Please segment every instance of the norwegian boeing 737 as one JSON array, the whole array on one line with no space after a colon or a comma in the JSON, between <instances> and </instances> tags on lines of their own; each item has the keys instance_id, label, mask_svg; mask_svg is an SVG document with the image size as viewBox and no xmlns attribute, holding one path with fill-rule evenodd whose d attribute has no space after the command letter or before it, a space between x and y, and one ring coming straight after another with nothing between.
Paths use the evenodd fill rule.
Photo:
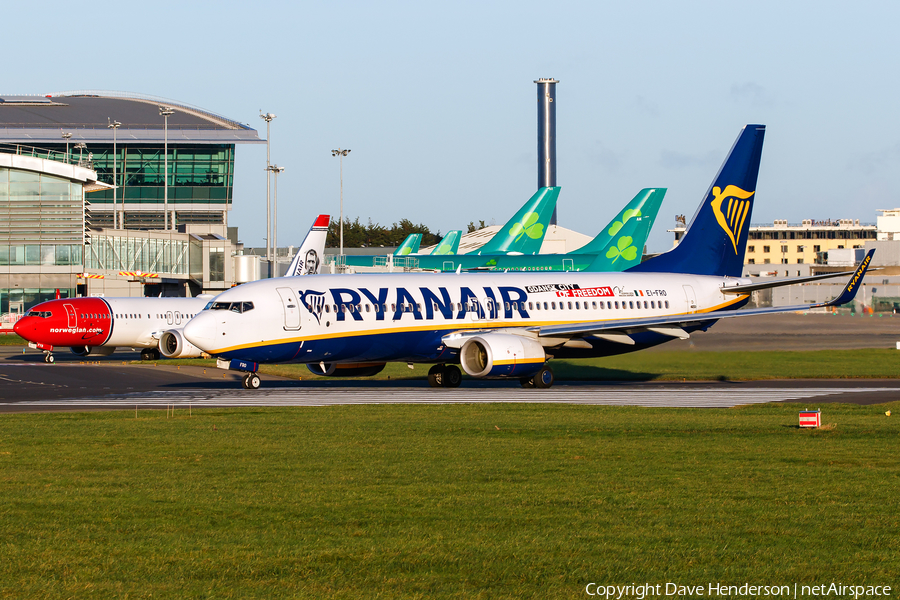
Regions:
<instances>
[{"instance_id":1,"label":"norwegian boeing 737","mask_svg":"<svg viewBox=\"0 0 900 600\"><path fill-rule=\"evenodd\" d=\"M607 356L638 350L704 330L720 319L838 305L852 301L872 257L870 251L838 298L824 304L741 310L754 290L825 278L836 274L760 283L741 277L765 129L762 125L746 125L730 153L739 160L727 162L717 174L683 238L676 247L625 272L388 274L291 278L253 282L222 293L183 328L189 343L219 358L221 367L245 371L244 388L259 388L258 363L301 362L326 373L338 366L347 367L346 374L376 373L386 362L432 363L428 381L434 386L457 387L462 379L457 363L472 377L516 378L526 387L549 387L554 382L548 359Z\"/></svg>"},{"instance_id":2,"label":"norwegian boeing 737","mask_svg":"<svg viewBox=\"0 0 900 600\"><path fill-rule=\"evenodd\" d=\"M207 305L213 296L205 295L191 298L177 297L132 297L112 298L92 297L70 298L47 301L33 307L14 325L14 331L29 342L29 346L44 351L44 362L55 362L52 352L55 347L69 347L78 356L108 356L118 347L141 348L141 360L157 360L161 355L167 358L192 358L201 356L201 350L193 346L185 340L182 331L184 324ZM315 221L287 271L289 275L319 274L330 217L319 215Z\"/></svg>"}]
</instances>

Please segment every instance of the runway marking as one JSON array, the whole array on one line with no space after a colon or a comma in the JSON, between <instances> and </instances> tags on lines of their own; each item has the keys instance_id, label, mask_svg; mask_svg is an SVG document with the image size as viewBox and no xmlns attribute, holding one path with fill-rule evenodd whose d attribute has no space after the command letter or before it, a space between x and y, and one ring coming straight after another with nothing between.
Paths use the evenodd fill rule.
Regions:
<instances>
[{"instance_id":1,"label":"runway marking","mask_svg":"<svg viewBox=\"0 0 900 600\"><path fill-rule=\"evenodd\" d=\"M741 390L707 389L702 388L676 389L628 390L601 388L570 388L559 386L549 390L503 389L493 388L459 389L404 388L376 389L283 389L250 391L240 390L155 391L113 395L100 398L10 402L0 402L0 406L133 407L160 407L174 405L178 407L275 407L298 406L318 407L342 405L385 404L460 404L513 403L534 404L543 403L620 406L726 408L742 405L803 399L840 394L887 392L900 393L900 388L807 388L803 389L759 388Z\"/></svg>"}]
</instances>

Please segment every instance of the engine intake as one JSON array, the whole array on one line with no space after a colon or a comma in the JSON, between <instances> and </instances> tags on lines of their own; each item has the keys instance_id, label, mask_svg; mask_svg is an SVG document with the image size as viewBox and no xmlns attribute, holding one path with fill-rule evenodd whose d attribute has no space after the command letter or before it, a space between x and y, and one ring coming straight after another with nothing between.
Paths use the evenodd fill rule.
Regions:
<instances>
[{"instance_id":1,"label":"engine intake","mask_svg":"<svg viewBox=\"0 0 900 600\"><path fill-rule=\"evenodd\" d=\"M529 377L537 373L547 361L543 346L537 342L528 338L513 335L496 333L498 334L487 334L471 338L464 343L460 351L460 361L464 371L472 377L483 378Z\"/></svg>"},{"instance_id":2,"label":"engine intake","mask_svg":"<svg viewBox=\"0 0 900 600\"><path fill-rule=\"evenodd\" d=\"M163 333L159 341L159 350L162 355L167 358L193 358L201 356L202 350L192 345L185 339L181 330L173 329Z\"/></svg>"}]
</instances>

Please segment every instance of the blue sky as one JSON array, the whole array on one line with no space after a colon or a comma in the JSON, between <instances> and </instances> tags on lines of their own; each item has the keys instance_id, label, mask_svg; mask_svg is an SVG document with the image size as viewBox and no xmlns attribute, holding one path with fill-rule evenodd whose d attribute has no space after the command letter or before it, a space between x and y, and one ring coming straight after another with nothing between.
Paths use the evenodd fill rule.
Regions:
<instances>
[{"instance_id":1,"label":"blue sky","mask_svg":"<svg viewBox=\"0 0 900 600\"><path fill-rule=\"evenodd\" d=\"M900 3L894 2L630 2L457 2L453 3L355 2L186 2L158 10L153 3L99 2L84 5L62 2L5 6L3 93L23 94L85 89L139 92L196 105L251 125L266 136L259 110L276 113L271 136L272 161L287 169L279 178L279 245L299 243L316 214L339 212L339 171L331 148L352 148L344 163L344 215L387 224L406 218L442 232L465 227L470 220L503 223L536 189L536 78L557 78L559 224L593 236L642 187L669 188L649 243L651 251L669 248L675 214L691 216L743 124L759 122L768 126L753 221L842 218L874 222L877 208L899 208L900 134L897 115ZM233 210L230 217L246 245L265 245L265 146L238 146Z\"/></svg>"}]
</instances>

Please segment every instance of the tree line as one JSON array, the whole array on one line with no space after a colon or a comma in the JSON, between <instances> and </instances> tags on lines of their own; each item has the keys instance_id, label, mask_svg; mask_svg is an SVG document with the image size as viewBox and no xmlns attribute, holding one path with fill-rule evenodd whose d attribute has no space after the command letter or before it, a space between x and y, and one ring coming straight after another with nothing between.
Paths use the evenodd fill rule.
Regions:
<instances>
[{"instance_id":1,"label":"tree line","mask_svg":"<svg viewBox=\"0 0 900 600\"><path fill-rule=\"evenodd\" d=\"M400 245L407 236L413 233L423 233L421 247L437 244L443 236L439 230L432 233L425 224L415 224L406 218L389 226L373 223L370 218L367 224L361 223L358 216L353 222L345 218L343 232L344 248L396 247ZM333 219L330 223L326 240L326 247L340 247L340 235L339 220ZM482 220L478 222L470 222L467 227L467 234L485 227L485 222Z\"/></svg>"}]
</instances>

